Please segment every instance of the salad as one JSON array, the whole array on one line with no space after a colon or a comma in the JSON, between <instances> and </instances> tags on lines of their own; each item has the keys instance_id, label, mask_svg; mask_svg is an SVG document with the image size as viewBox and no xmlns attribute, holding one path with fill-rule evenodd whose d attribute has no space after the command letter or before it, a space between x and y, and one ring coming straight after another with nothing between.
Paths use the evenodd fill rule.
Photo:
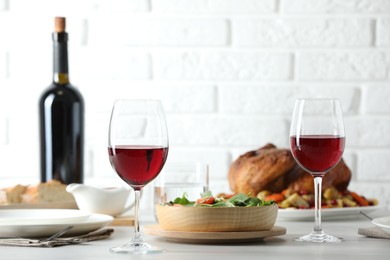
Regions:
<instances>
[{"instance_id":1,"label":"salad","mask_svg":"<svg viewBox=\"0 0 390 260\"><path fill-rule=\"evenodd\" d=\"M203 196L195 201L191 201L187 198L187 194L185 192L182 197L178 197L172 201L171 201L162 205L169 206L181 206L204 207L257 207L274 205L276 203L270 199L269 201L263 200L257 197L251 197L250 194L248 195L241 193L234 194L228 195L221 195L213 196L211 191L203 193Z\"/></svg>"}]
</instances>

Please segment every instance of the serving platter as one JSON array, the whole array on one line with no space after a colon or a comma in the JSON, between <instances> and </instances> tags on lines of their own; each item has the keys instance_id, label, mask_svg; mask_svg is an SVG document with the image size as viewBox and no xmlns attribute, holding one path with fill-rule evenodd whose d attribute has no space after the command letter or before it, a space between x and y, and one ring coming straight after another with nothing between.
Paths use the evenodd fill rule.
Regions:
<instances>
[{"instance_id":1,"label":"serving platter","mask_svg":"<svg viewBox=\"0 0 390 260\"><path fill-rule=\"evenodd\" d=\"M275 226L269 230L265 231L249 231L227 232L203 232L181 231L168 231L163 229L158 225L149 225L144 227L144 233L147 234L160 237L172 242L189 243L197 243L201 244L205 243L210 244L221 244L238 243L242 243L253 242L265 239L271 237L285 235L286 233L286 227Z\"/></svg>"},{"instance_id":2,"label":"serving platter","mask_svg":"<svg viewBox=\"0 0 390 260\"><path fill-rule=\"evenodd\" d=\"M383 206L379 205L374 206L358 207L336 208L327 208L321 209L321 216L323 220L330 219L346 219L355 218L359 217L361 212L368 214L378 210L383 209ZM314 220L314 209L279 209L277 219L287 221L299 221L310 220L310 221Z\"/></svg>"}]
</instances>

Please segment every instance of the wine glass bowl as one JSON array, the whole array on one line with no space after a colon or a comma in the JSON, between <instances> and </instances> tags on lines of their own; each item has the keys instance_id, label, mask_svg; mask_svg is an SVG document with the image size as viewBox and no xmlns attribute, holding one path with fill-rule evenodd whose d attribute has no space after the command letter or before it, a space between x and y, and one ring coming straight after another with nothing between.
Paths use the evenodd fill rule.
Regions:
<instances>
[{"instance_id":1,"label":"wine glass bowl","mask_svg":"<svg viewBox=\"0 0 390 260\"><path fill-rule=\"evenodd\" d=\"M109 155L111 163L115 170L122 180L135 189L140 189L155 178L161 170L167 157L168 147L153 146L123 145L114 146L109 148Z\"/></svg>"},{"instance_id":2,"label":"wine glass bowl","mask_svg":"<svg viewBox=\"0 0 390 260\"><path fill-rule=\"evenodd\" d=\"M336 136L330 135L308 135L302 136L292 136L290 141L292 149L293 156L300 166L313 175L323 175L337 165L341 158L344 149L345 137Z\"/></svg>"},{"instance_id":3,"label":"wine glass bowl","mask_svg":"<svg viewBox=\"0 0 390 260\"><path fill-rule=\"evenodd\" d=\"M114 104L111 115L108 139L108 152L111 165L120 178L135 190L135 233L132 241L122 246L111 248L111 252L143 254L161 252L162 250L144 242L141 236L139 225L139 209L140 193L143 187L157 177L164 165L168 154L168 136L164 113L161 102L157 100L117 100Z\"/></svg>"},{"instance_id":4,"label":"wine glass bowl","mask_svg":"<svg viewBox=\"0 0 390 260\"><path fill-rule=\"evenodd\" d=\"M299 165L314 177L315 199L315 224L313 232L311 234L300 237L296 239L297 241L314 242L340 242L342 239L326 234L322 231L321 216L321 206L322 178L325 174L337 165L341 159L345 145L345 133L340 102L336 99L330 98L322 99L300 99L296 100L294 108L290 130L290 145L293 156Z\"/></svg>"}]
</instances>

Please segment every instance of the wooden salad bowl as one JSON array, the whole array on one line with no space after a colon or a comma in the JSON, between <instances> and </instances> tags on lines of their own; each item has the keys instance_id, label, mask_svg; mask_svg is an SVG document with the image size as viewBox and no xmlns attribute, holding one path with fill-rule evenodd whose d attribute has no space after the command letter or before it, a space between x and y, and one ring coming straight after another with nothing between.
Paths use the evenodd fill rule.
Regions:
<instances>
[{"instance_id":1,"label":"wooden salad bowl","mask_svg":"<svg viewBox=\"0 0 390 260\"><path fill-rule=\"evenodd\" d=\"M271 229L274 225L277 217L278 209L277 204L267 206L253 207L211 207L171 206L167 206L156 204L156 213L159 225L162 229L172 231L190 231L207 232L230 231L266 231Z\"/></svg>"}]
</instances>

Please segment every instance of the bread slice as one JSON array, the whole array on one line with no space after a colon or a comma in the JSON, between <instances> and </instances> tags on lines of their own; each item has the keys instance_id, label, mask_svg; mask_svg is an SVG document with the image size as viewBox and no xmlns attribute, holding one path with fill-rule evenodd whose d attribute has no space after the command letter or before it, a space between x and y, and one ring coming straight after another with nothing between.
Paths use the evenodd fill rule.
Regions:
<instances>
[{"instance_id":1,"label":"bread slice","mask_svg":"<svg viewBox=\"0 0 390 260\"><path fill-rule=\"evenodd\" d=\"M0 190L0 205L6 205L16 203L21 203L21 198L22 194L26 191L27 187L28 186L20 185L19 184L12 187L6 188Z\"/></svg>"},{"instance_id":2,"label":"bread slice","mask_svg":"<svg viewBox=\"0 0 390 260\"><path fill-rule=\"evenodd\" d=\"M75 201L73 195L66 191L66 185L56 180L52 180L45 183L40 183L34 186L28 186L25 192L21 196L21 203L35 203L54 202Z\"/></svg>"}]
</instances>

